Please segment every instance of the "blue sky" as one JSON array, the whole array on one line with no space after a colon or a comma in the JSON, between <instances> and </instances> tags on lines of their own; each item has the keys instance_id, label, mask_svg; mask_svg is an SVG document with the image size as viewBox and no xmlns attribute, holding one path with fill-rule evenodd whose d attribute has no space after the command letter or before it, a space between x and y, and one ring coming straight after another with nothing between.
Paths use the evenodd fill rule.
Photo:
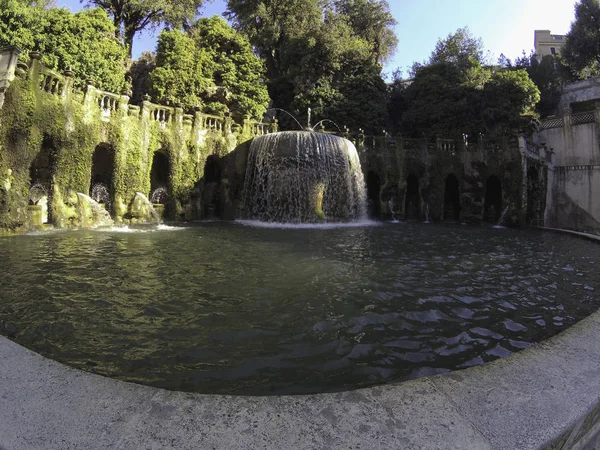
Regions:
<instances>
[{"instance_id":1,"label":"blue sky","mask_svg":"<svg viewBox=\"0 0 600 450\"><path fill-rule=\"evenodd\" d=\"M524 49L528 55L533 48L534 29L549 29L554 34L566 34L574 17L574 0L388 0L392 13L398 23L395 29L399 42L395 56L386 64L384 71L389 74L397 68L402 68L405 74L414 61L422 61L428 57L439 38L443 38L461 27L468 26L474 36L483 38L485 49L491 52L494 61L503 53L511 59L519 56ZM155 50L157 32L144 32L134 40L134 58L146 50ZM226 0L214 0L213 4L207 3L202 12L203 16L221 15L225 8ZM64 6L77 11L83 7L78 0L56 0L57 6Z\"/></svg>"}]
</instances>

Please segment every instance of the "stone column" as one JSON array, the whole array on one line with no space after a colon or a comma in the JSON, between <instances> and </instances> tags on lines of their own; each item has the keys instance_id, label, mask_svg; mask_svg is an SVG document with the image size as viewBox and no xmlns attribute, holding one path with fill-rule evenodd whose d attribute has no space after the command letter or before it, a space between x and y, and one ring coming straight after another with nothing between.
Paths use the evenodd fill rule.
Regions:
<instances>
[{"instance_id":1,"label":"stone column","mask_svg":"<svg viewBox=\"0 0 600 450\"><path fill-rule=\"evenodd\" d=\"M17 46L9 46L7 47L0 48L0 109L4 102L5 91L9 87L11 82L14 80L18 57L21 51Z\"/></svg>"},{"instance_id":2,"label":"stone column","mask_svg":"<svg viewBox=\"0 0 600 450\"><path fill-rule=\"evenodd\" d=\"M63 72L63 74L65 81L65 85L63 89L62 96L64 100L68 99L70 96L72 92L74 84L74 72L69 68Z\"/></svg>"},{"instance_id":3,"label":"stone column","mask_svg":"<svg viewBox=\"0 0 600 450\"><path fill-rule=\"evenodd\" d=\"M565 159L563 161L557 162L561 165L566 165L571 164L568 162L573 160L574 150L573 135L571 117L571 112L569 107L565 107L563 110L564 128Z\"/></svg>"}]
</instances>

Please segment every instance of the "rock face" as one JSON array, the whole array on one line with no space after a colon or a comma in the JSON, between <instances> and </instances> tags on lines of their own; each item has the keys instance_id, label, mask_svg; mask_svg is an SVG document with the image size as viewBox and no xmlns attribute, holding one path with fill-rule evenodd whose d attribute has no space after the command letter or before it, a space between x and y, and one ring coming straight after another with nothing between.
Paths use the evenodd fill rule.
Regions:
<instances>
[{"instance_id":1,"label":"rock face","mask_svg":"<svg viewBox=\"0 0 600 450\"><path fill-rule=\"evenodd\" d=\"M366 218L366 190L360 162L355 146L349 140L332 135L307 131L275 133L255 138L250 147L243 193L244 217L248 219L275 222L307 223L325 221L354 221Z\"/></svg>"}]
</instances>

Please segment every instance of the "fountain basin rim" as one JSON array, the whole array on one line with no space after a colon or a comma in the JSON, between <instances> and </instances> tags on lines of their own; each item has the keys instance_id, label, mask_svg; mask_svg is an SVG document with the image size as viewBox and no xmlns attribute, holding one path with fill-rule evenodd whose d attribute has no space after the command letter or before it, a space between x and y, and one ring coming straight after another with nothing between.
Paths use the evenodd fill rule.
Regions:
<instances>
[{"instance_id":1,"label":"fountain basin rim","mask_svg":"<svg viewBox=\"0 0 600 450\"><path fill-rule=\"evenodd\" d=\"M294 396L251 397L195 394L171 391L114 380L68 367L39 355L0 335L0 388L3 392L3 406L0 410L0 444L12 449L42 446L49 449L70 447L89 448L163 446L213 448L311 448L307 442L320 446L335 442L339 448L349 445L377 449L397 448L400 442L407 448L544 448L564 438L572 445L593 443L600 433L599 409L600 363L600 350L596 344L600 337L600 314L600 310L558 335L513 355L482 365L437 376L337 393ZM600 237L578 232L566 232L599 242Z\"/></svg>"}]
</instances>

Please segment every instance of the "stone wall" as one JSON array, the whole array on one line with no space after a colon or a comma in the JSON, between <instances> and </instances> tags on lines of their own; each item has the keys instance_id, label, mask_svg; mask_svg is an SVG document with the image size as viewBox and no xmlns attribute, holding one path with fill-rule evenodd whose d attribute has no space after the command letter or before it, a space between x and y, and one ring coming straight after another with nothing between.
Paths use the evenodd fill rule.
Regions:
<instances>
[{"instance_id":1,"label":"stone wall","mask_svg":"<svg viewBox=\"0 0 600 450\"><path fill-rule=\"evenodd\" d=\"M596 194L600 188L600 149L599 142L600 122L600 107L596 106L594 111L572 114L568 108L564 108L562 117L549 118L542 123L539 131L533 136L533 140L549 154L552 162L548 175L548 188L546 201L545 226L597 233L600 233L600 200ZM586 80L589 85L593 81Z\"/></svg>"},{"instance_id":2,"label":"stone wall","mask_svg":"<svg viewBox=\"0 0 600 450\"><path fill-rule=\"evenodd\" d=\"M560 112L566 108L570 108L573 103L581 102L600 99L600 77L594 77L588 79L568 84L564 86L562 92L558 107Z\"/></svg>"},{"instance_id":3,"label":"stone wall","mask_svg":"<svg viewBox=\"0 0 600 450\"><path fill-rule=\"evenodd\" d=\"M100 203L109 210L116 222L145 221L147 210L142 211L134 200L141 194L148 197L159 187L165 192L160 201L167 217L174 220L232 215L228 197L228 183L225 157L255 136L275 131L277 123L264 124L245 119L242 124L236 124L230 118L208 115L199 110L187 115L178 105L158 105L145 98L140 105L129 105L130 92L125 91L118 94L97 90L90 81L84 92L74 92L73 87L73 72L57 73L42 67L40 55L33 52L28 65L13 58L10 72L17 75L3 81L2 93L6 100L0 114L0 229L19 229L30 225L31 211L39 207L46 209L42 215L49 224L60 227L81 226L80 193L92 195L94 185L102 184L107 193ZM43 192L42 199L32 197L31 188L35 184ZM205 170L210 167L212 179L206 180ZM43 226L36 212L36 226ZM157 167L157 160L164 167Z\"/></svg>"},{"instance_id":4,"label":"stone wall","mask_svg":"<svg viewBox=\"0 0 600 450\"><path fill-rule=\"evenodd\" d=\"M492 140L482 139L473 143L443 139L431 143L426 140L363 136L356 139L357 147L362 158L372 212L384 219L397 219L443 221L459 221L465 223L476 223L485 221L496 224L506 209L505 225L525 225L527 221L527 172L529 167L536 167L537 189L534 195L544 198L546 178L546 162L544 157L527 150L525 139L502 137ZM538 203L530 214L539 216L545 205L543 201Z\"/></svg>"}]
</instances>

